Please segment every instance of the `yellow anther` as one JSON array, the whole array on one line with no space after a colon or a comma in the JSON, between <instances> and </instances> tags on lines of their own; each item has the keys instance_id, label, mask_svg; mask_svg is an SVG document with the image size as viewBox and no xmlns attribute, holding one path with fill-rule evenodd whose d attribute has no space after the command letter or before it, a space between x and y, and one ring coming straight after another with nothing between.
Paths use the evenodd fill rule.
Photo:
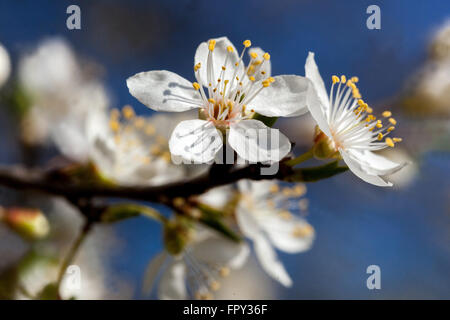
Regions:
<instances>
[{"instance_id":1,"label":"yellow anther","mask_svg":"<svg viewBox=\"0 0 450 320\"><path fill-rule=\"evenodd\" d=\"M256 52L251 52L250 55L252 59L256 59L258 56Z\"/></svg>"},{"instance_id":2,"label":"yellow anther","mask_svg":"<svg viewBox=\"0 0 450 320\"><path fill-rule=\"evenodd\" d=\"M387 131L388 132L390 132L394 130L395 128L396 127L392 126L388 128Z\"/></svg>"},{"instance_id":3,"label":"yellow anther","mask_svg":"<svg viewBox=\"0 0 450 320\"><path fill-rule=\"evenodd\" d=\"M148 124L145 129L145 134L149 135L153 135L156 131L155 127L153 125L149 124Z\"/></svg>"},{"instance_id":4,"label":"yellow anther","mask_svg":"<svg viewBox=\"0 0 450 320\"><path fill-rule=\"evenodd\" d=\"M213 98L209 98L208 101L213 104L215 104L215 100Z\"/></svg>"},{"instance_id":5,"label":"yellow anther","mask_svg":"<svg viewBox=\"0 0 450 320\"><path fill-rule=\"evenodd\" d=\"M341 77L341 81L344 85L346 82L346 77L347 76L343 75Z\"/></svg>"},{"instance_id":6,"label":"yellow anther","mask_svg":"<svg viewBox=\"0 0 450 320\"><path fill-rule=\"evenodd\" d=\"M153 145L152 147L151 145L150 152L151 154L155 156L160 154L162 151L160 146L158 145Z\"/></svg>"},{"instance_id":7,"label":"yellow anther","mask_svg":"<svg viewBox=\"0 0 450 320\"><path fill-rule=\"evenodd\" d=\"M347 81L347 86L353 89L354 90L358 89L357 88L355 84L350 80Z\"/></svg>"},{"instance_id":8,"label":"yellow anther","mask_svg":"<svg viewBox=\"0 0 450 320\"><path fill-rule=\"evenodd\" d=\"M279 216L283 219L286 220L290 220L292 219L292 215L289 211L285 210L283 210L279 212Z\"/></svg>"},{"instance_id":9,"label":"yellow anther","mask_svg":"<svg viewBox=\"0 0 450 320\"><path fill-rule=\"evenodd\" d=\"M286 197L288 197L292 195L292 190L290 188L286 187L282 189L282 194Z\"/></svg>"},{"instance_id":10,"label":"yellow anther","mask_svg":"<svg viewBox=\"0 0 450 320\"><path fill-rule=\"evenodd\" d=\"M227 80L224 81L225 85L229 83L229 80L225 79Z\"/></svg>"},{"instance_id":11,"label":"yellow anther","mask_svg":"<svg viewBox=\"0 0 450 320\"><path fill-rule=\"evenodd\" d=\"M250 76L249 79L251 81L255 81L255 77L254 76Z\"/></svg>"},{"instance_id":12,"label":"yellow anther","mask_svg":"<svg viewBox=\"0 0 450 320\"><path fill-rule=\"evenodd\" d=\"M366 103L361 99L358 99L357 101L358 105L362 106L363 105Z\"/></svg>"},{"instance_id":13,"label":"yellow anther","mask_svg":"<svg viewBox=\"0 0 450 320\"><path fill-rule=\"evenodd\" d=\"M168 151L166 151L162 153L161 158L168 163L171 161L171 153Z\"/></svg>"},{"instance_id":14,"label":"yellow anther","mask_svg":"<svg viewBox=\"0 0 450 320\"><path fill-rule=\"evenodd\" d=\"M224 66L222 66L222 70L225 71L226 69L226 67Z\"/></svg>"},{"instance_id":15,"label":"yellow anther","mask_svg":"<svg viewBox=\"0 0 450 320\"><path fill-rule=\"evenodd\" d=\"M217 281L212 281L210 284L210 288L212 291L216 291L220 289L220 283Z\"/></svg>"},{"instance_id":16,"label":"yellow anther","mask_svg":"<svg viewBox=\"0 0 450 320\"><path fill-rule=\"evenodd\" d=\"M277 193L279 190L279 186L278 184L274 184L270 186L270 192L273 193Z\"/></svg>"},{"instance_id":17,"label":"yellow anther","mask_svg":"<svg viewBox=\"0 0 450 320\"><path fill-rule=\"evenodd\" d=\"M383 117L387 117L386 118L391 116L393 114L389 111L384 111L382 114Z\"/></svg>"},{"instance_id":18,"label":"yellow anther","mask_svg":"<svg viewBox=\"0 0 450 320\"><path fill-rule=\"evenodd\" d=\"M270 55L267 51L266 53L264 53L263 57L265 60L269 60L270 59Z\"/></svg>"},{"instance_id":19,"label":"yellow anther","mask_svg":"<svg viewBox=\"0 0 450 320\"><path fill-rule=\"evenodd\" d=\"M379 133L377 138L379 139L377 140L382 140L383 138L383 134L381 133Z\"/></svg>"},{"instance_id":20,"label":"yellow anther","mask_svg":"<svg viewBox=\"0 0 450 320\"><path fill-rule=\"evenodd\" d=\"M249 40L245 40L243 43L243 45L247 48L251 46L251 41Z\"/></svg>"},{"instance_id":21,"label":"yellow anther","mask_svg":"<svg viewBox=\"0 0 450 320\"><path fill-rule=\"evenodd\" d=\"M219 273L221 277L227 277L230 273L230 269L227 267L222 267L221 269L220 267Z\"/></svg>"},{"instance_id":22,"label":"yellow anther","mask_svg":"<svg viewBox=\"0 0 450 320\"><path fill-rule=\"evenodd\" d=\"M351 78L351 80L353 83L357 83L359 80L359 78L355 76Z\"/></svg>"},{"instance_id":23,"label":"yellow anther","mask_svg":"<svg viewBox=\"0 0 450 320\"><path fill-rule=\"evenodd\" d=\"M261 74L264 75L267 73L265 71L261 71Z\"/></svg>"},{"instance_id":24,"label":"yellow anther","mask_svg":"<svg viewBox=\"0 0 450 320\"><path fill-rule=\"evenodd\" d=\"M215 47L216 43L216 41L214 40L209 40L208 49L211 51L213 51Z\"/></svg>"},{"instance_id":25,"label":"yellow anther","mask_svg":"<svg viewBox=\"0 0 450 320\"><path fill-rule=\"evenodd\" d=\"M367 106L366 111L368 113L372 113L373 111L373 109L371 107Z\"/></svg>"},{"instance_id":26,"label":"yellow anther","mask_svg":"<svg viewBox=\"0 0 450 320\"><path fill-rule=\"evenodd\" d=\"M332 83L335 84L335 83L339 83L340 80L338 79L340 78L334 75L332 77Z\"/></svg>"},{"instance_id":27,"label":"yellow anther","mask_svg":"<svg viewBox=\"0 0 450 320\"><path fill-rule=\"evenodd\" d=\"M232 46L228 46L227 49L228 52L233 52L234 50Z\"/></svg>"},{"instance_id":28,"label":"yellow anther","mask_svg":"<svg viewBox=\"0 0 450 320\"><path fill-rule=\"evenodd\" d=\"M270 81L267 79L263 81L262 82L263 87L269 87L270 85Z\"/></svg>"},{"instance_id":29,"label":"yellow anther","mask_svg":"<svg viewBox=\"0 0 450 320\"><path fill-rule=\"evenodd\" d=\"M299 197L305 194L307 190L305 185L303 184L297 184L294 188L295 196Z\"/></svg>"},{"instance_id":30,"label":"yellow anther","mask_svg":"<svg viewBox=\"0 0 450 320\"><path fill-rule=\"evenodd\" d=\"M292 235L295 237L300 238L304 238L312 235L314 231L313 227L310 225L305 225L303 226L297 226L293 228Z\"/></svg>"},{"instance_id":31,"label":"yellow anther","mask_svg":"<svg viewBox=\"0 0 450 320\"><path fill-rule=\"evenodd\" d=\"M200 61L199 63L195 64L194 67L194 71L196 72L200 69L201 65Z\"/></svg>"},{"instance_id":32,"label":"yellow anther","mask_svg":"<svg viewBox=\"0 0 450 320\"><path fill-rule=\"evenodd\" d=\"M381 120L377 120L376 128L377 127L378 128L382 128L383 125L382 124Z\"/></svg>"},{"instance_id":33,"label":"yellow anther","mask_svg":"<svg viewBox=\"0 0 450 320\"><path fill-rule=\"evenodd\" d=\"M398 124L397 123L397 121L393 118L389 118L389 122L394 125Z\"/></svg>"},{"instance_id":34,"label":"yellow anther","mask_svg":"<svg viewBox=\"0 0 450 320\"><path fill-rule=\"evenodd\" d=\"M200 85L196 82L195 82L192 84L194 89L197 90L201 89L200 88Z\"/></svg>"},{"instance_id":35,"label":"yellow anther","mask_svg":"<svg viewBox=\"0 0 450 320\"><path fill-rule=\"evenodd\" d=\"M125 118L128 119L129 119L135 116L135 113L132 107L128 105L127 105L123 107L122 112Z\"/></svg>"},{"instance_id":36,"label":"yellow anther","mask_svg":"<svg viewBox=\"0 0 450 320\"><path fill-rule=\"evenodd\" d=\"M237 76L236 75L236 80L239 81L239 77Z\"/></svg>"},{"instance_id":37,"label":"yellow anther","mask_svg":"<svg viewBox=\"0 0 450 320\"><path fill-rule=\"evenodd\" d=\"M115 120L111 120L109 124L112 131L116 132L120 130L120 124L119 122Z\"/></svg>"},{"instance_id":38,"label":"yellow anther","mask_svg":"<svg viewBox=\"0 0 450 320\"><path fill-rule=\"evenodd\" d=\"M402 138L393 138L393 141L396 142L401 142L402 140Z\"/></svg>"},{"instance_id":39,"label":"yellow anther","mask_svg":"<svg viewBox=\"0 0 450 320\"><path fill-rule=\"evenodd\" d=\"M385 141L386 145L388 145L390 147L394 147L394 143L392 139L390 138L386 138Z\"/></svg>"},{"instance_id":40,"label":"yellow anther","mask_svg":"<svg viewBox=\"0 0 450 320\"><path fill-rule=\"evenodd\" d=\"M270 83L276 82L275 81L275 79L273 77L269 77L268 79Z\"/></svg>"},{"instance_id":41,"label":"yellow anther","mask_svg":"<svg viewBox=\"0 0 450 320\"><path fill-rule=\"evenodd\" d=\"M237 61L235 64L236 68L239 64Z\"/></svg>"},{"instance_id":42,"label":"yellow anther","mask_svg":"<svg viewBox=\"0 0 450 320\"><path fill-rule=\"evenodd\" d=\"M136 128L138 128L139 129L144 127L145 123L145 122L144 118L140 117L137 117L135 120L134 125L135 123Z\"/></svg>"}]
</instances>

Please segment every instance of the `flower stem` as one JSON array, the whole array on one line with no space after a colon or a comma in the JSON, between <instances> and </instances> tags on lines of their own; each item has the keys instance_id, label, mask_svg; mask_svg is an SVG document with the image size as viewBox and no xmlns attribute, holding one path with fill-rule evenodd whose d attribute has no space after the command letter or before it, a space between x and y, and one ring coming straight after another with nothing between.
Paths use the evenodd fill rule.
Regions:
<instances>
[{"instance_id":1,"label":"flower stem","mask_svg":"<svg viewBox=\"0 0 450 320\"><path fill-rule=\"evenodd\" d=\"M313 156L313 147L306 152L302 154L297 157L290 160L286 162L287 165L292 167L301 163L312 158Z\"/></svg>"},{"instance_id":2,"label":"flower stem","mask_svg":"<svg viewBox=\"0 0 450 320\"><path fill-rule=\"evenodd\" d=\"M88 221L84 224L83 228L78 236L75 240L66 256L63 261L59 271L57 280L56 284L59 293L59 291L63 278L68 267L73 260L77 253L81 245L84 241L90 230L92 225L92 222Z\"/></svg>"}]
</instances>

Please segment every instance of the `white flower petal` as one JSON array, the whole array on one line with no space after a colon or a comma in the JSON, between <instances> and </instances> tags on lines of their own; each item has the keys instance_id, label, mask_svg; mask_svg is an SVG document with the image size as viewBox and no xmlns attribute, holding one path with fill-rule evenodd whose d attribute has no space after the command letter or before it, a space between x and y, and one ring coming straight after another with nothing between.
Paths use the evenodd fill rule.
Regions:
<instances>
[{"instance_id":1,"label":"white flower petal","mask_svg":"<svg viewBox=\"0 0 450 320\"><path fill-rule=\"evenodd\" d=\"M255 251L257 257L263 269L273 278L285 286L288 287L292 286L292 281L286 270L281 262L278 258L275 251L267 239L262 235L260 235L254 239L253 238L254 243Z\"/></svg>"},{"instance_id":2,"label":"white flower petal","mask_svg":"<svg viewBox=\"0 0 450 320\"><path fill-rule=\"evenodd\" d=\"M220 75L223 66L225 66L224 79L231 80L235 72L236 67L235 64L239 61L239 57L234 46L227 37L220 37L222 38L210 39L216 41L215 49L212 53L212 64L214 72L214 78L211 82L215 84ZM202 42L198 47L195 56L194 64L201 63L201 67L199 71L200 79L203 85L207 86L209 82L207 76L207 64L209 51L208 46L208 42ZM237 68L238 68L236 75L239 77L244 73L244 64L242 61ZM234 51L228 52L227 47L231 47ZM224 65L227 55L228 57L226 65Z\"/></svg>"},{"instance_id":3,"label":"white flower petal","mask_svg":"<svg viewBox=\"0 0 450 320\"><path fill-rule=\"evenodd\" d=\"M199 198L200 201L205 204L215 208L222 209L230 200L233 194L233 190L230 184L229 186L217 187L212 189L201 195Z\"/></svg>"},{"instance_id":4,"label":"white flower petal","mask_svg":"<svg viewBox=\"0 0 450 320\"><path fill-rule=\"evenodd\" d=\"M164 300L182 300L187 299L188 295L187 294L185 279L186 279L186 268L185 264L181 260L174 258L173 262L170 264L163 274L160 281L158 291L158 295L159 299Z\"/></svg>"},{"instance_id":5,"label":"white flower petal","mask_svg":"<svg viewBox=\"0 0 450 320\"><path fill-rule=\"evenodd\" d=\"M6 49L0 44L0 88L4 84L9 77L11 70L11 63L9 55Z\"/></svg>"},{"instance_id":6,"label":"white flower petal","mask_svg":"<svg viewBox=\"0 0 450 320\"><path fill-rule=\"evenodd\" d=\"M274 162L279 161L285 157L289 152L291 148L291 144L288 138L276 129L268 128L263 122L256 120L244 120L231 125L228 138L228 142L233 149L237 152L239 156L246 160L253 162Z\"/></svg>"},{"instance_id":7,"label":"white flower petal","mask_svg":"<svg viewBox=\"0 0 450 320\"><path fill-rule=\"evenodd\" d=\"M321 76L317 65L315 61L313 52L309 52L305 65L305 76L312 81L318 97L324 108L329 108L329 100L327 91L326 91L324 82Z\"/></svg>"},{"instance_id":8,"label":"white flower petal","mask_svg":"<svg viewBox=\"0 0 450 320\"><path fill-rule=\"evenodd\" d=\"M307 104L309 111L319 127L328 137L332 137L329 125L326 116L325 110L325 106L323 105L318 97L317 93L312 84L311 84L308 90L307 97Z\"/></svg>"},{"instance_id":9,"label":"white flower petal","mask_svg":"<svg viewBox=\"0 0 450 320\"><path fill-rule=\"evenodd\" d=\"M271 83L269 87L264 88L249 104L249 108L253 109L260 114L271 117L278 117L280 116L289 117L302 115L308 111L307 104L307 93L310 85L310 81L304 77L293 75L274 76L275 82ZM255 83L254 86L262 85L263 84Z\"/></svg>"},{"instance_id":10,"label":"white flower petal","mask_svg":"<svg viewBox=\"0 0 450 320\"><path fill-rule=\"evenodd\" d=\"M70 121L62 121L54 125L51 129L51 138L61 153L72 160L83 163L89 161L89 144L86 135L84 131L84 127L79 123L66 119Z\"/></svg>"},{"instance_id":11,"label":"white flower petal","mask_svg":"<svg viewBox=\"0 0 450 320\"><path fill-rule=\"evenodd\" d=\"M152 258L146 269L143 282L142 290L145 295L149 295L155 283L157 277L165 261L166 261L167 255L166 251L164 251L154 256L156 257Z\"/></svg>"},{"instance_id":12,"label":"white flower petal","mask_svg":"<svg viewBox=\"0 0 450 320\"><path fill-rule=\"evenodd\" d=\"M258 72L254 74L250 74L254 76L256 81L266 78L271 76L271 63L270 59L268 60L264 60L263 56L266 52L260 48L258 47L253 47L249 49L248 54L256 53L258 55L257 56L256 60L263 61L262 65L258 68ZM264 74L261 73L264 72Z\"/></svg>"},{"instance_id":13,"label":"white flower petal","mask_svg":"<svg viewBox=\"0 0 450 320\"><path fill-rule=\"evenodd\" d=\"M214 159L214 157L219 150L223 147L223 143L221 135L212 123L204 120L186 120L178 124L176 128L175 128L169 141L169 148L171 153L175 155L196 163L206 163Z\"/></svg>"},{"instance_id":14,"label":"white flower petal","mask_svg":"<svg viewBox=\"0 0 450 320\"><path fill-rule=\"evenodd\" d=\"M250 213L245 203L240 203L236 209L236 217L239 228L244 235L249 238L253 239L258 237L262 232L258 223L251 212ZM246 202L246 199L241 200Z\"/></svg>"},{"instance_id":15,"label":"white flower petal","mask_svg":"<svg viewBox=\"0 0 450 320\"><path fill-rule=\"evenodd\" d=\"M193 246L190 252L197 260L213 265L225 266L234 269L240 268L246 261L250 252L246 243L237 243L218 235L213 235L194 245Z\"/></svg>"},{"instance_id":16,"label":"white flower petal","mask_svg":"<svg viewBox=\"0 0 450 320\"><path fill-rule=\"evenodd\" d=\"M277 249L290 253L298 253L310 249L314 239L314 231L302 237L295 234L297 228L312 228L305 220L293 215L291 219L287 220L282 218L276 213L268 214L267 217L261 220L261 224L268 236L270 240Z\"/></svg>"},{"instance_id":17,"label":"white flower petal","mask_svg":"<svg viewBox=\"0 0 450 320\"><path fill-rule=\"evenodd\" d=\"M357 176L363 180L371 184L384 187L388 186L392 186L392 183L386 181L380 177L376 175L371 174L366 171L359 160L351 156L349 153L344 150L340 149L340 152L345 162L351 171Z\"/></svg>"},{"instance_id":18,"label":"white flower petal","mask_svg":"<svg viewBox=\"0 0 450 320\"><path fill-rule=\"evenodd\" d=\"M392 174L403 168L407 163L405 162L401 163L397 163L390 160L384 157L367 150L359 151L361 150L349 150L349 153L355 158L359 160L362 167L366 172L370 174L383 176Z\"/></svg>"},{"instance_id":19,"label":"white flower petal","mask_svg":"<svg viewBox=\"0 0 450 320\"><path fill-rule=\"evenodd\" d=\"M199 107L202 103L200 95L192 86L191 82L170 71L163 70L157 71L141 72L127 79L127 84L130 93L142 103L148 107L157 111L180 112L185 111Z\"/></svg>"}]
</instances>

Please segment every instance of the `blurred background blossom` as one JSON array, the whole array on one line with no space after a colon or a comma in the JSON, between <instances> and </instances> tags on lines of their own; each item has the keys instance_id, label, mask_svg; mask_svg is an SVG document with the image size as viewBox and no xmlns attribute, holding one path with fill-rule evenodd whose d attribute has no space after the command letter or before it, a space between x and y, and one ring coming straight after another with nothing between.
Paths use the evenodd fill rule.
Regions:
<instances>
[{"instance_id":1,"label":"blurred background blossom","mask_svg":"<svg viewBox=\"0 0 450 320\"><path fill-rule=\"evenodd\" d=\"M212 37L227 36L236 44L248 38L270 52L274 74L304 74L304 64L308 51L315 51L323 78L330 80L332 74L358 76L360 91L375 111L391 110L397 115L399 135L404 141L384 155L395 161L408 161L411 165L390 177L395 185L393 189L381 189L363 183L349 173L308 185L308 221L315 229L315 241L309 251L296 255L278 253L293 281L293 288L284 288L266 275L252 257L243 269L231 273L217 293L218 298L306 298L310 299L449 298L450 274L450 168L449 164L450 128L450 3L437 0L414 2L404 0L378 1L381 11L381 30L368 30L366 9L373 2L354 0L343 3L330 0L236 1L217 10L209 1L177 1L78 1L82 14L82 29L71 31L66 28L66 10L71 1L3 1L0 5L0 94L4 98L0 102L0 163L25 162L30 165L45 163L60 153L54 144L57 124L68 123L76 127L83 126L86 112L94 107L106 112L130 104L138 116L154 116L153 112L136 101L128 92L125 81L129 76L144 70L172 70L192 81L193 55L198 44ZM141 289L147 263L163 248L160 226L140 216L117 224L94 228L75 261L82 271L86 286L79 298L148 298ZM23 283L27 291L39 291L45 283L56 277L56 267L82 223L74 208L60 199L49 199L22 192L18 193L2 188L0 192L0 207L38 207L50 222L49 236L42 240L26 240L4 225L0 224L0 286L5 290L13 280ZM314 126L309 116L278 121L276 125L295 143L295 152L305 151L311 146ZM366 287L366 267L372 264L381 266L382 290L369 291ZM17 297L26 298L22 292L7 291ZM65 297L71 297L71 292L63 289Z\"/></svg>"}]
</instances>

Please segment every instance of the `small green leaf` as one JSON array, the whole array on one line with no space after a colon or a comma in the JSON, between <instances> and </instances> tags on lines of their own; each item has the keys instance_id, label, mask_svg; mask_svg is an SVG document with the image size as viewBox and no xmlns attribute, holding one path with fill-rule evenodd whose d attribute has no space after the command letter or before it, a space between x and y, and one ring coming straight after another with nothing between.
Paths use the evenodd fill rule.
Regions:
<instances>
[{"instance_id":1,"label":"small green leaf","mask_svg":"<svg viewBox=\"0 0 450 320\"><path fill-rule=\"evenodd\" d=\"M312 182L332 177L333 176L339 174L348 170L348 166L339 166L339 161L337 160L330 163L320 166L308 168L302 168L294 169L294 173L286 179L289 181L294 182Z\"/></svg>"},{"instance_id":2,"label":"small green leaf","mask_svg":"<svg viewBox=\"0 0 450 320\"><path fill-rule=\"evenodd\" d=\"M198 208L203 212L199 220L199 221L205 225L215 230L223 235L228 238L236 242L242 241L240 237L220 220L224 217L220 212L205 205L200 205Z\"/></svg>"},{"instance_id":3,"label":"small green leaf","mask_svg":"<svg viewBox=\"0 0 450 320\"><path fill-rule=\"evenodd\" d=\"M262 121L266 126L271 127L274 125L278 118L279 117L269 117L262 115L258 113L255 113L252 118L252 119Z\"/></svg>"},{"instance_id":4,"label":"small green leaf","mask_svg":"<svg viewBox=\"0 0 450 320\"><path fill-rule=\"evenodd\" d=\"M141 215L154 219L161 222L165 221L165 217L163 216L156 210L147 206L135 204L130 204L117 204L109 206L101 215L101 221L107 223L111 223L135 217Z\"/></svg>"},{"instance_id":5,"label":"small green leaf","mask_svg":"<svg viewBox=\"0 0 450 320\"><path fill-rule=\"evenodd\" d=\"M51 283L47 285L46 285L37 296L37 300L60 300L59 292L58 287L56 283Z\"/></svg>"}]
</instances>

